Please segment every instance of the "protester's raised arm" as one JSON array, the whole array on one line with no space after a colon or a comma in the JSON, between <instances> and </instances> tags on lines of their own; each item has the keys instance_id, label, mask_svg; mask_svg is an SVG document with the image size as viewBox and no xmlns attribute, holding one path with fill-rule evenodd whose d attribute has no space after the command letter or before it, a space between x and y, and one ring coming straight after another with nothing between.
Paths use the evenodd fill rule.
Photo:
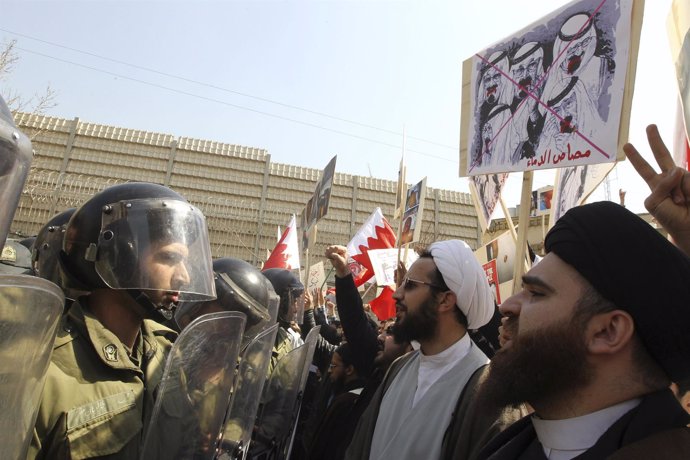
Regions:
<instances>
[{"instance_id":1,"label":"protester's raised arm","mask_svg":"<svg viewBox=\"0 0 690 460\"><path fill-rule=\"evenodd\" d=\"M337 277L344 278L351 275L351 272L348 266L347 261L347 251L346 247L338 245L332 245L328 246L325 252L325 257L330 260L331 263L335 270Z\"/></svg>"},{"instance_id":2,"label":"protester's raised arm","mask_svg":"<svg viewBox=\"0 0 690 460\"><path fill-rule=\"evenodd\" d=\"M331 262L336 271L336 298L340 320L346 339L350 343L363 374L368 376L373 367L373 361L378 349L377 332L370 326L364 310L362 301L347 263L347 249L343 246L329 246L326 250L325 255Z\"/></svg>"},{"instance_id":3,"label":"protester's raised arm","mask_svg":"<svg viewBox=\"0 0 690 460\"><path fill-rule=\"evenodd\" d=\"M676 166L655 125L649 125L647 129L647 136L650 147L661 172L657 173L653 167L644 159L633 145L629 143L623 147L625 154L640 176L645 180L651 191L644 203L645 207L673 238L677 246L690 256L690 172Z\"/></svg>"}]
</instances>

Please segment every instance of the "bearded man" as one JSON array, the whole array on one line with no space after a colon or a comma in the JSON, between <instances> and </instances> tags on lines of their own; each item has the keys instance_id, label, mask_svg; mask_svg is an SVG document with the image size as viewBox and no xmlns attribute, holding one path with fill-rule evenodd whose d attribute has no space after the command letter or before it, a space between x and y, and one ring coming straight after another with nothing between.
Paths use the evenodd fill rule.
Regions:
<instances>
[{"instance_id":1,"label":"bearded man","mask_svg":"<svg viewBox=\"0 0 690 460\"><path fill-rule=\"evenodd\" d=\"M392 332L398 341L416 341L417 349L394 362L361 418L345 459L435 459L448 458L455 452L462 458L471 458L489 438L518 416L517 410L511 419L501 412L477 407L475 395L489 360L468 335L467 330L480 328L492 318L494 311L493 297L484 272L467 244L458 240L435 242L414 262L392 297L396 300L397 320Z\"/></svg>"},{"instance_id":2,"label":"bearded man","mask_svg":"<svg viewBox=\"0 0 690 460\"><path fill-rule=\"evenodd\" d=\"M686 427L690 419L677 402L669 388L669 383L690 377L690 337L686 332L690 319L690 259L644 221L621 206L608 201L572 208L560 219L546 237L545 247L548 254L522 278L523 289L505 301L499 309L507 318L503 324L503 348L494 357L479 399L499 405L529 403L535 410L534 415L524 418L494 438L478 458L495 460L514 459L671 459L690 458L690 433Z\"/></svg>"}]
</instances>

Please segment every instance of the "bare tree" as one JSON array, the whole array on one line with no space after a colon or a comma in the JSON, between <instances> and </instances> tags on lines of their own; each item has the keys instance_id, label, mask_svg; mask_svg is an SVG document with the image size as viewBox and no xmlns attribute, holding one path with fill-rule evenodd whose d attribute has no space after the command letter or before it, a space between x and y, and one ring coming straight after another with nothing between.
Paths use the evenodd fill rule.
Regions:
<instances>
[{"instance_id":1,"label":"bare tree","mask_svg":"<svg viewBox=\"0 0 690 460\"><path fill-rule=\"evenodd\" d=\"M57 92L48 85L42 93L36 93L28 98L22 96L15 90L2 84L2 96L12 112L28 112L36 114L41 114L50 109L56 106L56 102ZM16 47L18 41L14 39L0 44L0 82L5 82L14 69L19 60L19 56Z\"/></svg>"}]
</instances>

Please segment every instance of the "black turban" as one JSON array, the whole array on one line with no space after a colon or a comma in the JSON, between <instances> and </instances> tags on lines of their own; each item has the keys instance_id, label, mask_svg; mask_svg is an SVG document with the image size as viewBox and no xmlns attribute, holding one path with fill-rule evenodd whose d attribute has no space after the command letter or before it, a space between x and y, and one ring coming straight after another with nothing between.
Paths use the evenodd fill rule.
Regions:
<instances>
[{"instance_id":1,"label":"black turban","mask_svg":"<svg viewBox=\"0 0 690 460\"><path fill-rule=\"evenodd\" d=\"M623 207L611 202L599 202L573 208L564 215L547 234L545 241L545 250L557 254L562 260L575 268L602 296L630 314L634 319L636 331L647 351L673 381L683 380L690 377L690 259L646 222Z\"/></svg>"}]
</instances>

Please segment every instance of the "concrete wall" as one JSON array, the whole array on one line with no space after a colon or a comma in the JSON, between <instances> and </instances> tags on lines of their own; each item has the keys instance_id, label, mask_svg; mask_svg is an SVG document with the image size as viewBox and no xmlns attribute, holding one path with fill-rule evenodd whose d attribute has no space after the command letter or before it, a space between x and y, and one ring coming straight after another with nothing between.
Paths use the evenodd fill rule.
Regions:
<instances>
[{"instance_id":1,"label":"concrete wall","mask_svg":"<svg viewBox=\"0 0 690 460\"><path fill-rule=\"evenodd\" d=\"M130 181L148 181L170 186L202 210L207 219L214 257L233 256L258 264L276 244L276 226L286 227L292 213L299 214L313 192L321 171L294 165L274 163L266 150L211 141L95 124L82 121L17 113L15 119L20 128L32 139L35 153L30 172L11 230L17 236L34 235L54 214L70 207L77 207L96 192L110 185ZM345 244L377 205L397 230L397 221L392 221L396 185L393 181L336 173L328 214L319 222L316 245L311 251L311 263L316 262L328 244ZM475 210L469 194L428 187L420 244L427 244L438 239L461 238L475 249L481 240ZM324 167L332 155L323 154Z\"/></svg>"}]
</instances>

